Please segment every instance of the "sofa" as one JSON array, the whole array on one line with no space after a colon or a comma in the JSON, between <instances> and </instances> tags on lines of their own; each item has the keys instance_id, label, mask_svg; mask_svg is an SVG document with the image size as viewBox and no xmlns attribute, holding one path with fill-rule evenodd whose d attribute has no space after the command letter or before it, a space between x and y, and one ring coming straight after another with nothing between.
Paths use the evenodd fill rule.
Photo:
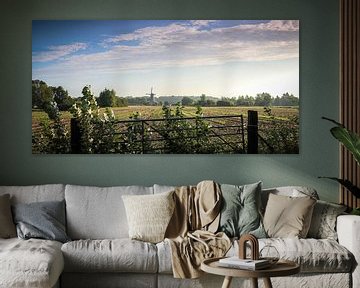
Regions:
<instances>
[{"instance_id":1,"label":"sofa","mask_svg":"<svg viewBox=\"0 0 360 288\"><path fill-rule=\"evenodd\" d=\"M56 241L33 238L26 240L16 237L0 240L0 288L21 287L80 287L124 287L128 288L135 287L221 287L223 277L208 274L196 279L178 279L173 277L171 261L171 248L166 240L154 243L130 239L127 217L122 195L154 195L173 190L172 186L154 185L150 187L136 186L101 187L53 184L29 186L0 186L0 196L9 194L12 205L50 201L65 201L66 232L69 239L63 243ZM275 247L281 258L292 260L300 264L301 272L293 276L273 278L273 287L360 287L360 270L357 264L360 260L360 216L341 214L336 216L336 239L323 239L290 237L259 239L260 248L271 245ZM310 194L318 198L316 191L305 187L280 187L261 190L261 207L265 210L270 194L300 197ZM233 279L232 287L252 287L249 279ZM237 241L233 241L227 256L237 255L238 251ZM331 212L330 209L324 209L323 213ZM319 215L311 221L318 221ZM264 284L259 280L259 287Z\"/></svg>"}]
</instances>

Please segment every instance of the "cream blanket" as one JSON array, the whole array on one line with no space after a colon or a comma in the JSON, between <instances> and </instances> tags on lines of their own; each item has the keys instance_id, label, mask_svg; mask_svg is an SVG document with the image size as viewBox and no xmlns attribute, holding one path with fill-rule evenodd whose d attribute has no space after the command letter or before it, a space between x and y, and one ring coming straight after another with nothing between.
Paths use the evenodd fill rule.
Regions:
<instances>
[{"instance_id":1,"label":"cream blanket","mask_svg":"<svg viewBox=\"0 0 360 288\"><path fill-rule=\"evenodd\" d=\"M172 262L173 274L175 278L196 278L202 275L200 268L201 262L206 259L214 257L220 257L224 256L231 246L231 240L222 232L215 233L218 229L221 205L221 191L219 185L212 181L202 181L196 186L183 186L175 189L175 211L166 231L165 236L170 245L172 253Z\"/></svg>"}]
</instances>

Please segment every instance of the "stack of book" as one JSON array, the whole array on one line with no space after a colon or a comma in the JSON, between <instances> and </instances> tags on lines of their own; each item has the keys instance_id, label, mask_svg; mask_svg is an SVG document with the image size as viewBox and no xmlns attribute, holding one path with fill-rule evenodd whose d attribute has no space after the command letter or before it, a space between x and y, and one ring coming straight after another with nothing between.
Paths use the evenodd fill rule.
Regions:
<instances>
[{"instance_id":1,"label":"stack of book","mask_svg":"<svg viewBox=\"0 0 360 288\"><path fill-rule=\"evenodd\" d=\"M265 259L254 260L248 259L241 259L237 256L227 258L223 258L219 260L219 266L231 268L243 269L250 270L258 270L267 268L271 266L271 262L269 260Z\"/></svg>"}]
</instances>

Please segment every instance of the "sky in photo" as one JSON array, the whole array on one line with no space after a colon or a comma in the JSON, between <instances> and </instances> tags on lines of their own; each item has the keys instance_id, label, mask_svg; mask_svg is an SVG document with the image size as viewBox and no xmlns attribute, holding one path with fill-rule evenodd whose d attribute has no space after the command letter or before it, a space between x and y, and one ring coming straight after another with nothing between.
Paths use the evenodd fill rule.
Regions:
<instances>
[{"instance_id":1,"label":"sky in photo","mask_svg":"<svg viewBox=\"0 0 360 288\"><path fill-rule=\"evenodd\" d=\"M120 20L102 21L34 20L32 24L32 80L41 79L51 86L63 86L74 97L81 96L82 87L89 84L96 97L104 88L115 89L117 96L145 96L153 86L155 96L198 96L202 94L217 97L236 97L240 95L256 96L257 93L268 92L274 97L287 92L299 97L299 20L293 20Z\"/></svg>"}]
</instances>

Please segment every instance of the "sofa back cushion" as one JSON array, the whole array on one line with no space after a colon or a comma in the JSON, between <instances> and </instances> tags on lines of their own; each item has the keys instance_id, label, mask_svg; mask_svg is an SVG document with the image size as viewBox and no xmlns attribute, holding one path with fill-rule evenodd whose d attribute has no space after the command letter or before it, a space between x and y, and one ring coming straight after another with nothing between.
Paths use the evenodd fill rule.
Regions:
<instances>
[{"instance_id":1,"label":"sofa back cushion","mask_svg":"<svg viewBox=\"0 0 360 288\"><path fill-rule=\"evenodd\" d=\"M153 187L133 186L101 187L70 185L66 185L65 190L66 209L67 221L67 230L68 234L71 239L105 239L128 238L128 227L125 209L122 198L123 195L136 195L153 194Z\"/></svg>"},{"instance_id":2,"label":"sofa back cushion","mask_svg":"<svg viewBox=\"0 0 360 288\"><path fill-rule=\"evenodd\" d=\"M176 189L176 186L172 186L164 185L154 184L153 186L154 190L154 194L164 193L168 192L173 191Z\"/></svg>"},{"instance_id":3,"label":"sofa back cushion","mask_svg":"<svg viewBox=\"0 0 360 288\"><path fill-rule=\"evenodd\" d=\"M26 203L38 202L47 201L60 201L64 200L64 196L65 186L62 184L45 184L43 185L21 186L0 186L0 195L9 194L10 198L11 204Z\"/></svg>"}]
</instances>

